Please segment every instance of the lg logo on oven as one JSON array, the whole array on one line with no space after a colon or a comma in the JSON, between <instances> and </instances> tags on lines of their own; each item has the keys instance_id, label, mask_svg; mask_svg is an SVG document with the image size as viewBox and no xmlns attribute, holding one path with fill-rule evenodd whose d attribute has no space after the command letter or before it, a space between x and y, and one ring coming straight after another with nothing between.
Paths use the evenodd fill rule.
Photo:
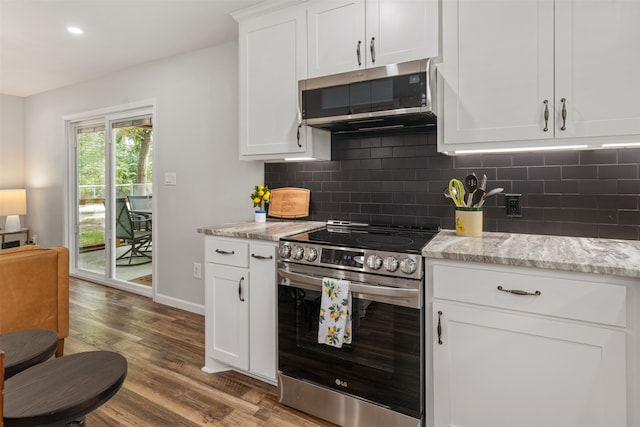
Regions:
<instances>
[{"instance_id":1,"label":"lg logo on oven","mask_svg":"<svg viewBox=\"0 0 640 427\"><path fill-rule=\"evenodd\" d=\"M337 378L335 380L335 384L342 387L347 388L348 386L348 385L347 381L343 381Z\"/></svg>"}]
</instances>

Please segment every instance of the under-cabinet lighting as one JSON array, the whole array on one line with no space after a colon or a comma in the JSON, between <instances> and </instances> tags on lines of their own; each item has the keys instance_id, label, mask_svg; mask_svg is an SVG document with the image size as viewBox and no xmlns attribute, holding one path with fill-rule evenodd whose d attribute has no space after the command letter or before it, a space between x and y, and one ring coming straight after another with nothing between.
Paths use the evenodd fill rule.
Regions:
<instances>
[{"instance_id":1,"label":"under-cabinet lighting","mask_svg":"<svg viewBox=\"0 0 640 427\"><path fill-rule=\"evenodd\" d=\"M483 149L461 150L457 150L450 152L445 152L448 154L472 154L495 153L527 152L532 151L541 151L562 150L566 150L583 149L588 147L588 145L568 145L566 146L556 146L550 147L546 146L536 147L529 147L507 148Z\"/></svg>"},{"instance_id":2,"label":"under-cabinet lighting","mask_svg":"<svg viewBox=\"0 0 640 427\"><path fill-rule=\"evenodd\" d=\"M295 158L284 158L285 161L314 161L318 159L311 157L297 157Z\"/></svg>"},{"instance_id":3,"label":"under-cabinet lighting","mask_svg":"<svg viewBox=\"0 0 640 427\"><path fill-rule=\"evenodd\" d=\"M637 142L633 143L613 143L603 144L602 147L605 148L619 148L632 147L636 147L640 146L640 142Z\"/></svg>"}]
</instances>

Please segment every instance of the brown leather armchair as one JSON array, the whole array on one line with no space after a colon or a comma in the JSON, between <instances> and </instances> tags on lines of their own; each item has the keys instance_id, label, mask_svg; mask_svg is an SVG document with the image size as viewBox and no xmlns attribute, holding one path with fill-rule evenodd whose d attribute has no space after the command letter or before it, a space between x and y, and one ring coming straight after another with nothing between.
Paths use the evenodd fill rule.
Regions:
<instances>
[{"instance_id":1,"label":"brown leather armchair","mask_svg":"<svg viewBox=\"0 0 640 427\"><path fill-rule=\"evenodd\" d=\"M63 247L43 248L36 245L0 250L0 333L4 333L29 329L48 329L56 332L59 337L56 357L63 356L64 340L69 335L69 250Z\"/></svg>"}]
</instances>

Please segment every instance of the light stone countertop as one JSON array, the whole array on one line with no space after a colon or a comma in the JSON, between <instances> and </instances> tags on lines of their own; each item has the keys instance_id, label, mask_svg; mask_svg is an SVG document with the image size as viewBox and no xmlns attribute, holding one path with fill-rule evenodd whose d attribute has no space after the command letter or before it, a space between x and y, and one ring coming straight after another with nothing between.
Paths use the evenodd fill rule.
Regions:
<instances>
[{"instance_id":1,"label":"light stone countertop","mask_svg":"<svg viewBox=\"0 0 640 427\"><path fill-rule=\"evenodd\" d=\"M262 240L277 241L284 237L317 229L326 225L326 223L317 221L267 220L267 222L260 223L256 222L246 222L227 224L198 228L197 232L205 235L214 236Z\"/></svg>"},{"instance_id":2,"label":"light stone countertop","mask_svg":"<svg viewBox=\"0 0 640 427\"><path fill-rule=\"evenodd\" d=\"M625 277L640 278L640 241L539 235L506 233L484 232L482 237L468 237L456 236L454 230L443 230L423 248L422 255L427 258L434 258L488 263L590 273Z\"/></svg>"}]
</instances>

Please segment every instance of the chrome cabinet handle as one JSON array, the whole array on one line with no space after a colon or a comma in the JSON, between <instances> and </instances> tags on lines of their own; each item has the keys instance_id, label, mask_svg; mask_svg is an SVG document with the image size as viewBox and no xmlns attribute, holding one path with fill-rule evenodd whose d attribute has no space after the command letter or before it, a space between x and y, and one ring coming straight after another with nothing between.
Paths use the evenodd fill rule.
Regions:
<instances>
[{"instance_id":1,"label":"chrome cabinet handle","mask_svg":"<svg viewBox=\"0 0 640 427\"><path fill-rule=\"evenodd\" d=\"M438 319L437 330L438 340L438 344L442 345L443 344L442 337L442 328L441 321L442 311L438 311Z\"/></svg>"},{"instance_id":2,"label":"chrome cabinet handle","mask_svg":"<svg viewBox=\"0 0 640 427\"><path fill-rule=\"evenodd\" d=\"M357 44L357 47L356 52L357 56L358 66L360 66L362 65L361 58L361 43L363 43L359 40Z\"/></svg>"},{"instance_id":3,"label":"chrome cabinet handle","mask_svg":"<svg viewBox=\"0 0 640 427\"><path fill-rule=\"evenodd\" d=\"M224 255L231 255L235 254L235 251L227 251L216 249L215 252Z\"/></svg>"},{"instance_id":4,"label":"chrome cabinet handle","mask_svg":"<svg viewBox=\"0 0 640 427\"><path fill-rule=\"evenodd\" d=\"M543 130L545 132L549 131L548 130L549 110L548 107L548 100L545 99L543 102L544 106L545 104L544 111L545 126Z\"/></svg>"},{"instance_id":5,"label":"chrome cabinet handle","mask_svg":"<svg viewBox=\"0 0 640 427\"><path fill-rule=\"evenodd\" d=\"M242 302L246 301L242 295L242 283L244 279L244 277L241 277L238 284L238 290L239 300Z\"/></svg>"},{"instance_id":6,"label":"chrome cabinet handle","mask_svg":"<svg viewBox=\"0 0 640 427\"><path fill-rule=\"evenodd\" d=\"M497 290L504 292L511 293L516 295L527 296L541 296L541 291L537 290L533 293L521 290L513 289L514 290L508 289L504 289L500 284L498 287L497 285Z\"/></svg>"},{"instance_id":7,"label":"chrome cabinet handle","mask_svg":"<svg viewBox=\"0 0 640 427\"><path fill-rule=\"evenodd\" d=\"M565 131L566 129L566 120L567 116L566 105L566 100L565 98L561 98L562 106L561 114L563 122L562 124L561 131Z\"/></svg>"},{"instance_id":8,"label":"chrome cabinet handle","mask_svg":"<svg viewBox=\"0 0 640 427\"><path fill-rule=\"evenodd\" d=\"M273 259L273 256L266 256L256 255L252 253L251 256L253 258L261 260L269 260Z\"/></svg>"},{"instance_id":9,"label":"chrome cabinet handle","mask_svg":"<svg viewBox=\"0 0 640 427\"><path fill-rule=\"evenodd\" d=\"M372 37L370 43L370 51L371 55L372 63L375 63L375 45L374 40L375 42L375 37Z\"/></svg>"}]
</instances>

